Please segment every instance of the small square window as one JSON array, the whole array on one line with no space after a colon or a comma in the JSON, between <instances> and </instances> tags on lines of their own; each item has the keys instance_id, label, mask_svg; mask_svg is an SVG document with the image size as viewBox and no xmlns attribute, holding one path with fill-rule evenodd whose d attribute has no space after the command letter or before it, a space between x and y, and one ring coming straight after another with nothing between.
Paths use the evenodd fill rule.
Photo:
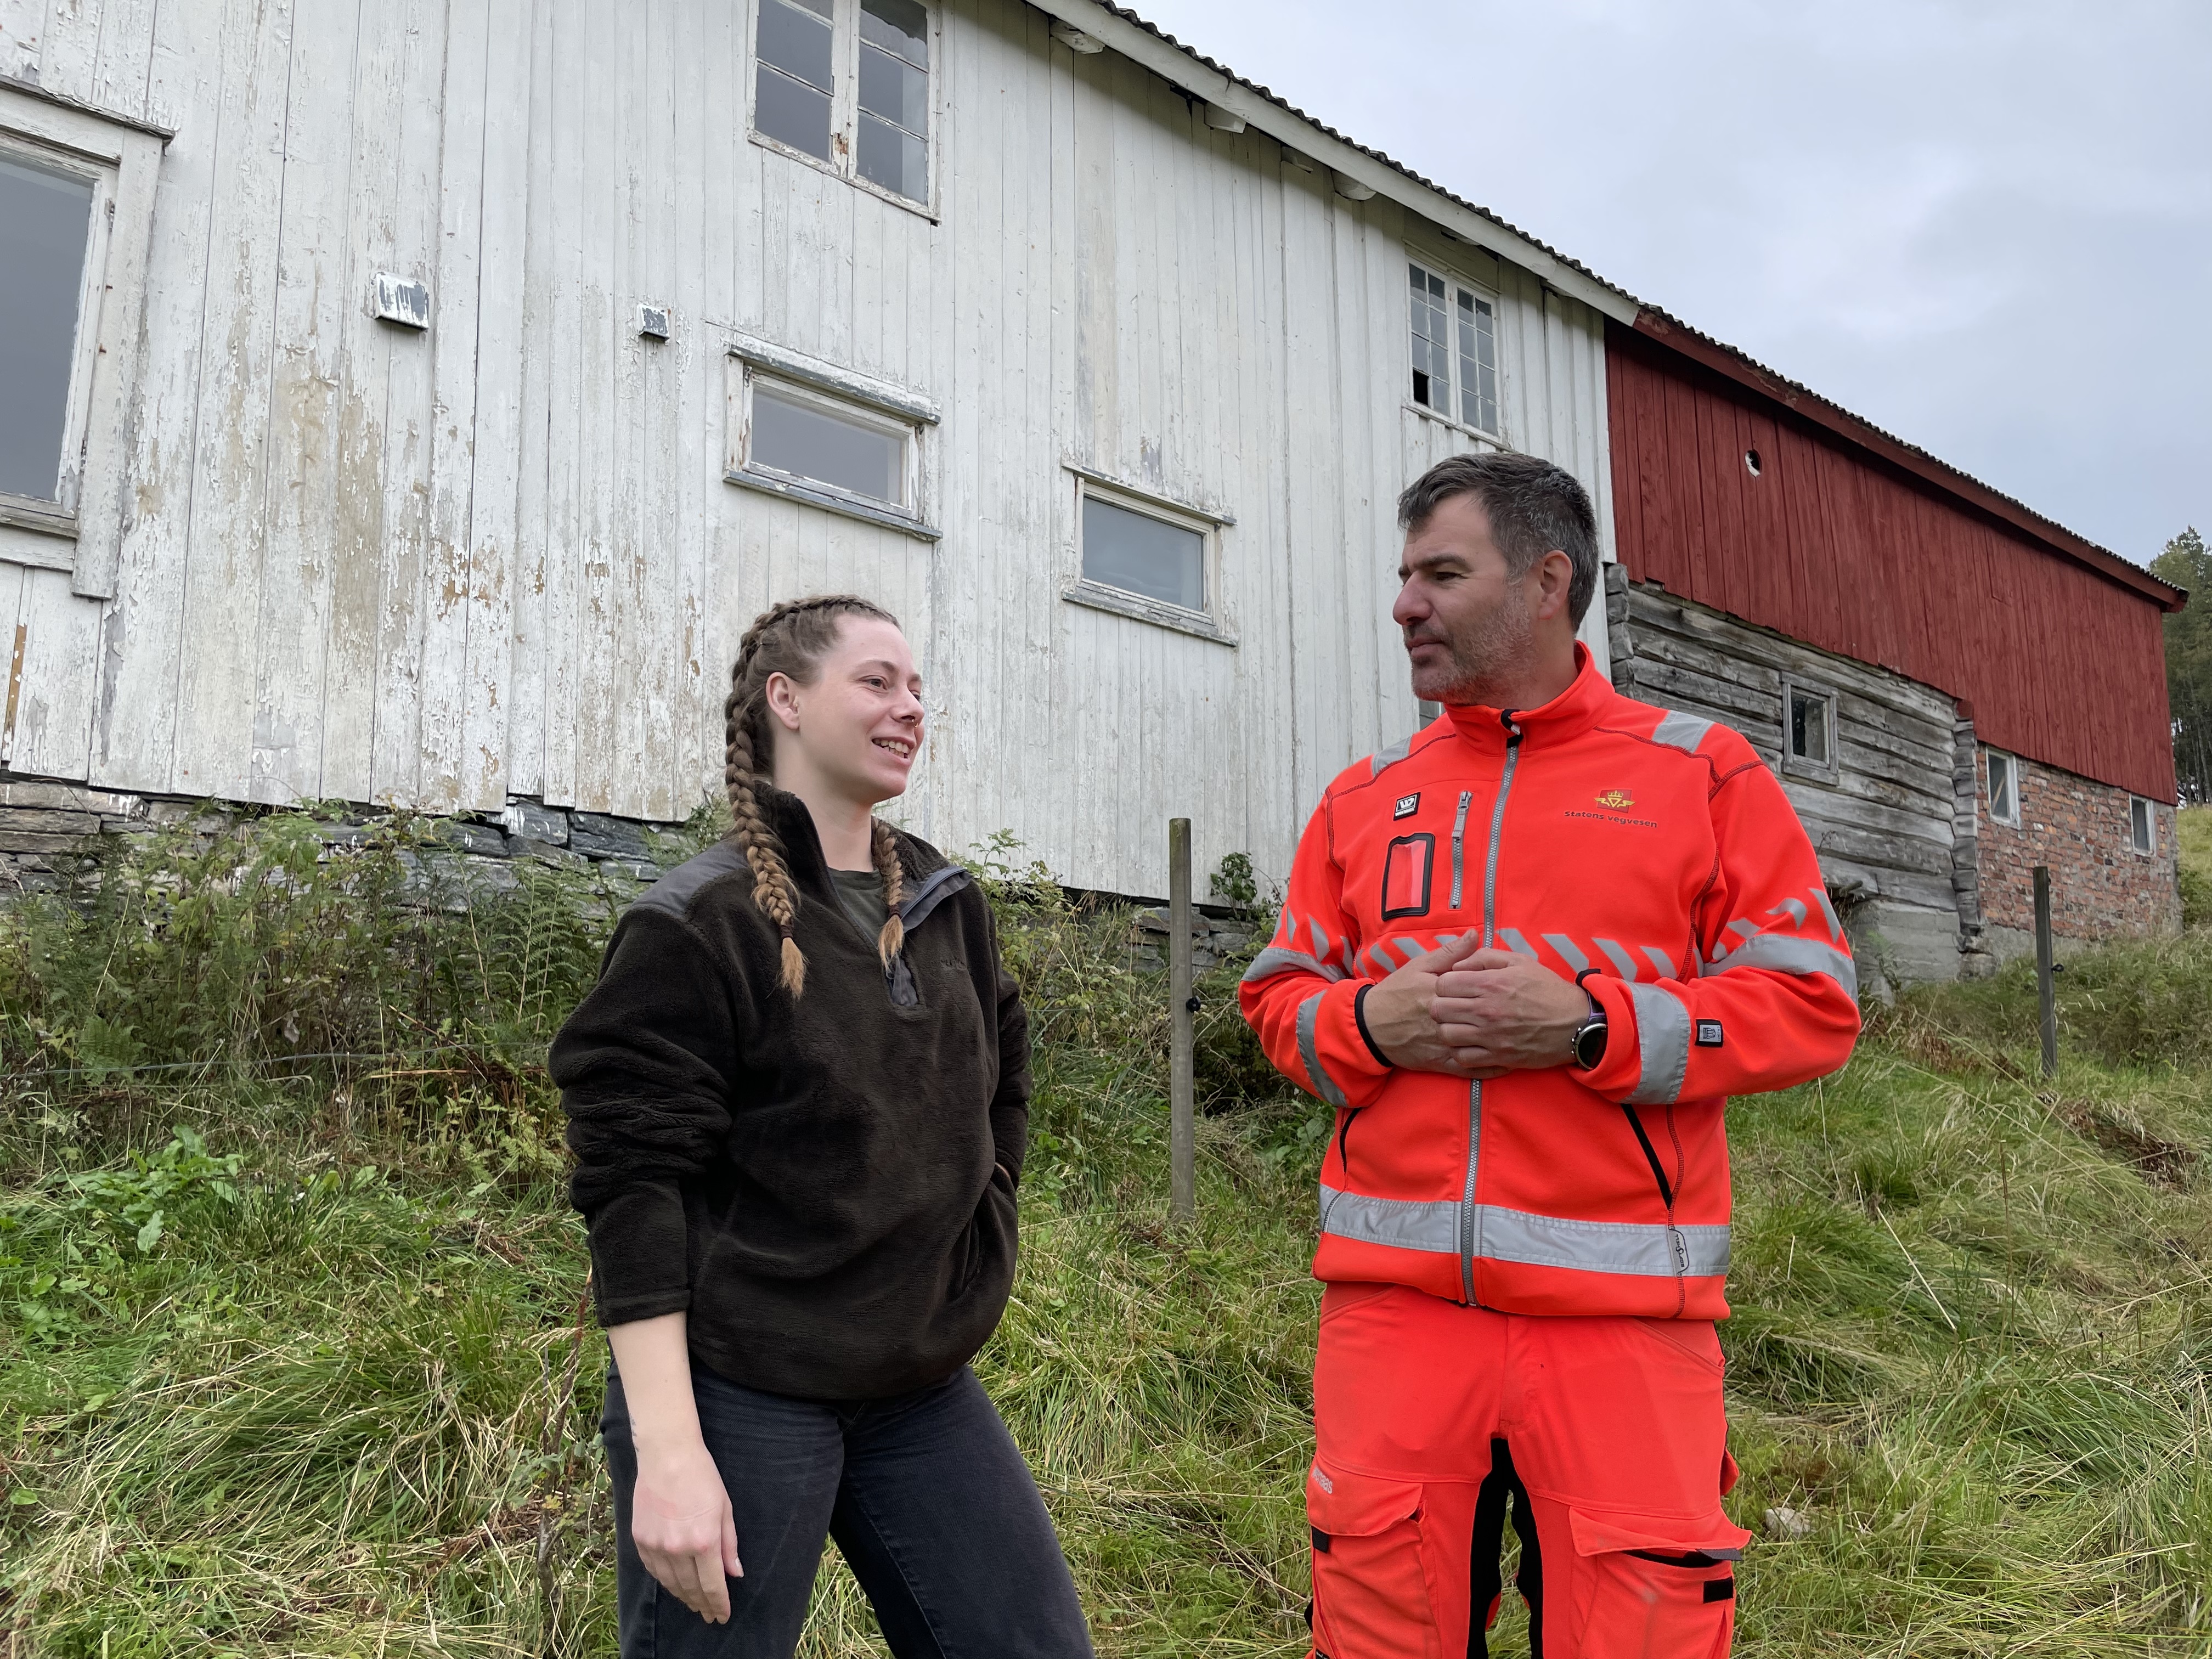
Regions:
<instances>
[{"instance_id":1,"label":"small square window","mask_svg":"<svg viewBox=\"0 0 2212 1659\"><path fill-rule=\"evenodd\" d=\"M2012 756L1990 750L1986 752L1986 797L1990 818L1995 823L2017 828L2021 821L2017 761Z\"/></svg>"},{"instance_id":2,"label":"small square window","mask_svg":"<svg viewBox=\"0 0 2212 1659\"><path fill-rule=\"evenodd\" d=\"M1839 756L1835 693L1824 688L1786 677L1783 683L1784 716L1784 771L1832 781L1838 775Z\"/></svg>"},{"instance_id":3,"label":"small square window","mask_svg":"<svg viewBox=\"0 0 2212 1659\"><path fill-rule=\"evenodd\" d=\"M2156 851L2156 830L2152 803L2144 797L2130 796L2130 831L2131 849L2138 854L2151 855Z\"/></svg>"}]
</instances>

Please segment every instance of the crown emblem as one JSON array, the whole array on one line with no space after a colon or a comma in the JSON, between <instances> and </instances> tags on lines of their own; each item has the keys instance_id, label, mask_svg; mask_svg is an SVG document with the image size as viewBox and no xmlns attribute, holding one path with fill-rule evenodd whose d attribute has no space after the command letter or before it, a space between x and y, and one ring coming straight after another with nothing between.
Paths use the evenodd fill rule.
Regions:
<instances>
[{"instance_id":1,"label":"crown emblem","mask_svg":"<svg viewBox=\"0 0 2212 1659\"><path fill-rule=\"evenodd\" d=\"M1600 806L1616 811L1627 810L1634 805L1634 799L1626 791L1618 788L1612 788L1595 796L1595 803Z\"/></svg>"}]
</instances>

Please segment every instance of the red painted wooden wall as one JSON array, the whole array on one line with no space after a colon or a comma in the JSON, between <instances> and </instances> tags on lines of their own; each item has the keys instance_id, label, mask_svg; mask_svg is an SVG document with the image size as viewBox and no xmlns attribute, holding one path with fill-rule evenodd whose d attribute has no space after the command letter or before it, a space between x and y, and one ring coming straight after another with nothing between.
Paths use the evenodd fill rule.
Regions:
<instances>
[{"instance_id":1,"label":"red painted wooden wall","mask_svg":"<svg viewBox=\"0 0 2212 1659\"><path fill-rule=\"evenodd\" d=\"M2164 801L2175 793L2159 605L1855 447L1824 427L1630 329L1609 324L1606 354L1618 553L1631 577L1838 654L1893 670L1967 702L1982 742ZM1751 475L1745 452L1757 451L1761 471Z\"/></svg>"}]
</instances>

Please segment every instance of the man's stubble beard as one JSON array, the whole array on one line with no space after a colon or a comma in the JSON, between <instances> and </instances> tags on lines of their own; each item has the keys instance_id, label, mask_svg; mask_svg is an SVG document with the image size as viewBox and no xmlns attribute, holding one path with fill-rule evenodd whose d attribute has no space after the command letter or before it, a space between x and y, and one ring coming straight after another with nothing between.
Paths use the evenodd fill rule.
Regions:
<instances>
[{"instance_id":1,"label":"man's stubble beard","mask_svg":"<svg viewBox=\"0 0 2212 1659\"><path fill-rule=\"evenodd\" d=\"M1479 619L1462 625L1464 632L1443 636L1450 653L1450 662L1444 669L1413 670L1413 688L1418 698L1436 702L1503 707L1504 689L1519 681L1534 653L1534 623L1517 586L1509 587L1498 606Z\"/></svg>"}]
</instances>

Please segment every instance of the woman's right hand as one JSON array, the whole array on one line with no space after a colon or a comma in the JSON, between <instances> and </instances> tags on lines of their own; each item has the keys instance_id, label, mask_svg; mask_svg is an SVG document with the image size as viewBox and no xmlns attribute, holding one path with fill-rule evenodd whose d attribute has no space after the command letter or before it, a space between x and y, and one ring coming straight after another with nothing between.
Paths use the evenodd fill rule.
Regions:
<instances>
[{"instance_id":1,"label":"woman's right hand","mask_svg":"<svg viewBox=\"0 0 2212 1659\"><path fill-rule=\"evenodd\" d=\"M726 1577L742 1577L732 1505L717 1466L702 1440L695 1437L686 1445L654 1455L640 1448L638 1473L632 1498L631 1536L644 1567L660 1584L708 1623L726 1623L731 1611Z\"/></svg>"}]
</instances>

